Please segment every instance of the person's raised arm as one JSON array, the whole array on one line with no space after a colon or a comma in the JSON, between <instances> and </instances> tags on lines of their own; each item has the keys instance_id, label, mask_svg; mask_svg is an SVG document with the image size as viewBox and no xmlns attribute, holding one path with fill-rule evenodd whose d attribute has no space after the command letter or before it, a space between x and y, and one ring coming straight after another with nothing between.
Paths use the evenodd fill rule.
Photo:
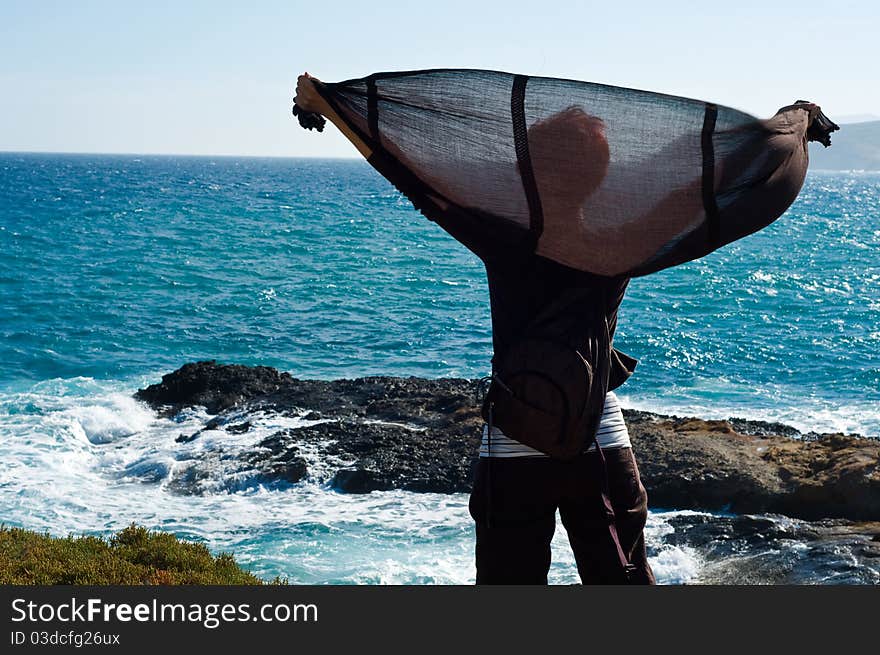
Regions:
<instances>
[{"instance_id":1,"label":"person's raised arm","mask_svg":"<svg viewBox=\"0 0 880 655\"><path fill-rule=\"evenodd\" d=\"M303 110L320 114L332 122L353 144L364 158L368 159L372 154L372 149L350 129L315 88L314 81L321 82L306 72L298 78L294 102ZM432 200L443 209L448 208L448 203L444 200L429 193Z\"/></svg>"},{"instance_id":2,"label":"person's raised arm","mask_svg":"<svg viewBox=\"0 0 880 655\"><path fill-rule=\"evenodd\" d=\"M372 149L356 135L337 114L315 88L314 81L321 82L316 78L312 77L307 72L298 77L294 103L305 111L317 113L327 118L350 140L364 158L369 158L372 153Z\"/></svg>"}]
</instances>

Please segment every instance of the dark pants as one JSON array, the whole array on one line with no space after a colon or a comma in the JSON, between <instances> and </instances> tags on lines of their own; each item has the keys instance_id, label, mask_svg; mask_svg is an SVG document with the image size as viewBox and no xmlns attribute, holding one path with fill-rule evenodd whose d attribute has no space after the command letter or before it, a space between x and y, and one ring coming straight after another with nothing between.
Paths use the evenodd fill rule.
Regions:
<instances>
[{"instance_id":1,"label":"dark pants","mask_svg":"<svg viewBox=\"0 0 880 655\"><path fill-rule=\"evenodd\" d=\"M623 582L620 560L610 534L601 498L598 456L594 453L585 453L569 462L547 458L480 458L476 466L475 480L469 503L470 512L476 523L476 584L546 584L551 560L550 544L555 530L557 507L568 535L582 584L617 584ZM647 515L647 498L631 448L603 449L606 460L611 504L614 509L620 544L637 571L630 583L654 585L654 577L647 560L643 532Z\"/></svg>"}]
</instances>

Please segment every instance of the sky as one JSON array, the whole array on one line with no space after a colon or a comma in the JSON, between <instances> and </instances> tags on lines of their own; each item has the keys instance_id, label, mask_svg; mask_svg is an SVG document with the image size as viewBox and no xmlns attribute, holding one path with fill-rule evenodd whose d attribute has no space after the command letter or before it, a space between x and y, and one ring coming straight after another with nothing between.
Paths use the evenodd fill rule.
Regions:
<instances>
[{"instance_id":1,"label":"sky","mask_svg":"<svg viewBox=\"0 0 880 655\"><path fill-rule=\"evenodd\" d=\"M0 0L0 151L22 151L348 157L358 153L332 126L322 134L302 130L289 112L297 75L305 71L328 82L354 78L378 71L450 67L487 69L605 83L714 101L765 117L799 98L814 101L834 120L880 114L880 1L716 2L532 2L458 2L305 1L172 2Z\"/></svg>"}]
</instances>

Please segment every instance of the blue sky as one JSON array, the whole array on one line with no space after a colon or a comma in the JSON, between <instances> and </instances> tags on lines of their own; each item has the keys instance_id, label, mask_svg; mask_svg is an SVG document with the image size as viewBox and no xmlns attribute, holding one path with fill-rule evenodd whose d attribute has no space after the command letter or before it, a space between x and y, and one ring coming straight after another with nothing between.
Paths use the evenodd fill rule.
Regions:
<instances>
[{"instance_id":1,"label":"blue sky","mask_svg":"<svg viewBox=\"0 0 880 655\"><path fill-rule=\"evenodd\" d=\"M834 119L861 114L880 115L880 2L782 2L742 0L730 3L662 2L434 2L259 2L125 2L53 2L0 0L0 150L319 156L355 156L355 152L339 134L304 132L289 114L296 76L304 70L328 81L357 77L376 71L444 67L483 68L601 82L707 99L765 116L799 98L814 100Z\"/></svg>"}]
</instances>

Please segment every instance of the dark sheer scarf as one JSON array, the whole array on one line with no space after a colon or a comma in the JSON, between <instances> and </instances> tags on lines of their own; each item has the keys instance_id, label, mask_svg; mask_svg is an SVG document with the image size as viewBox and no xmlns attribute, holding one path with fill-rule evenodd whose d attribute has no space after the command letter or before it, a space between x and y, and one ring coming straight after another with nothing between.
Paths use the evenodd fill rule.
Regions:
<instances>
[{"instance_id":1,"label":"dark sheer scarf","mask_svg":"<svg viewBox=\"0 0 880 655\"><path fill-rule=\"evenodd\" d=\"M643 275L706 255L717 248L759 230L778 218L798 196L808 167L808 140L830 144L829 133L837 128L814 104L802 100L783 108L765 121L736 110L703 101L592 83L479 70L439 69L381 73L337 83L317 83L318 90L344 122L373 150L369 162L407 196L420 211L485 260L530 252L577 270L614 278Z\"/></svg>"}]
</instances>

